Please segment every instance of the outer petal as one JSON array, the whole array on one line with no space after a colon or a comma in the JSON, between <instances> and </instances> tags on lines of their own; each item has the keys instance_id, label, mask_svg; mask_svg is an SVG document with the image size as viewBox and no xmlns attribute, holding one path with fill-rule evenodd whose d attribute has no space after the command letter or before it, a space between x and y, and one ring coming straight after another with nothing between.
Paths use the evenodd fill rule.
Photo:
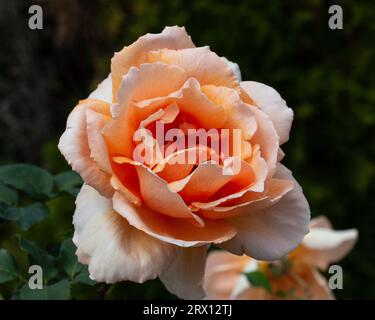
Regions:
<instances>
[{"instance_id":1,"label":"outer petal","mask_svg":"<svg viewBox=\"0 0 375 320\"><path fill-rule=\"evenodd\" d=\"M207 246L199 246L201 247L196 247L180 249L177 256L167 269L160 275L160 279L168 290L170 292L184 299L202 299L205 295L202 287L206 261Z\"/></svg>"},{"instance_id":2,"label":"outer petal","mask_svg":"<svg viewBox=\"0 0 375 320\"><path fill-rule=\"evenodd\" d=\"M97 189L100 193L106 196L110 196L113 192L110 182L110 175L102 170L96 161L91 158L91 152L88 139L87 126L88 126L86 112L91 110L104 115L109 112L109 104L99 100L94 100L88 99L82 101L76 106L68 117L66 130L61 137L58 145L59 149L74 171L78 172L86 183ZM99 149L101 145L99 141L96 142L92 141ZM103 147L102 154L106 155L106 151ZM97 148L95 153L100 152Z\"/></svg>"},{"instance_id":3,"label":"outer petal","mask_svg":"<svg viewBox=\"0 0 375 320\"><path fill-rule=\"evenodd\" d=\"M218 243L226 241L234 236L235 230L230 224L225 221L204 221L204 227L189 223L186 219L174 218L152 211L144 206L135 206L131 203L119 192L115 192L113 199L114 209L127 219L130 224L138 229L143 231L152 236L163 241L183 247L189 247L212 243Z\"/></svg>"},{"instance_id":4,"label":"outer petal","mask_svg":"<svg viewBox=\"0 0 375 320\"><path fill-rule=\"evenodd\" d=\"M96 99L104 101L108 103L112 103L112 78L110 73L108 77L99 84L96 90L91 93L88 98L91 99Z\"/></svg>"},{"instance_id":5,"label":"outer petal","mask_svg":"<svg viewBox=\"0 0 375 320\"><path fill-rule=\"evenodd\" d=\"M245 91L255 102L264 112L268 114L273 123L280 138L280 144L285 143L289 138L289 134L291 126L293 119L293 111L286 104L285 100L283 100L276 90L264 84L258 82L250 81L241 81L241 86Z\"/></svg>"},{"instance_id":6,"label":"outer petal","mask_svg":"<svg viewBox=\"0 0 375 320\"><path fill-rule=\"evenodd\" d=\"M335 299L335 298L331 290L328 286L327 281L316 269L312 268L311 271L310 285L311 295L311 299L314 300L331 300Z\"/></svg>"},{"instance_id":7,"label":"outer petal","mask_svg":"<svg viewBox=\"0 0 375 320\"><path fill-rule=\"evenodd\" d=\"M233 218L229 220L237 229L237 235L231 240L220 245L222 247L233 253L240 255L244 253L259 260L275 260L280 258L291 251L300 243L307 232L310 216L310 212L308 204L303 194L301 187L295 181L295 186L293 190L289 191L277 204L266 209ZM294 179L290 171L280 164L274 177L291 180Z\"/></svg>"},{"instance_id":8,"label":"outer petal","mask_svg":"<svg viewBox=\"0 0 375 320\"><path fill-rule=\"evenodd\" d=\"M239 82L240 81L242 80L242 77L240 69L237 63L233 62L229 60L225 57L221 57L229 66L236 76Z\"/></svg>"},{"instance_id":9,"label":"outer petal","mask_svg":"<svg viewBox=\"0 0 375 320\"><path fill-rule=\"evenodd\" d=\"M238 256L222 251L212 251L208 256L205 274L204 289L208 299L231 299L233 293L237 284L240 280L241 276L241 272L243 272L247 263L249 262L250 258L246 256Z\"/></svg>"},{"instance_id":10,"label":"outer petal","mask_svg":"<svg viewBox=\"0 0 375 320\"><path fill-rule=\"evenodd\" d=\"M167 27L159 34L147 34L141 37L131 45L122 49L121 51L115 54L111 61L111 66L113 86L113 97L116 98L116 94L123 76L127 73L129 69L133 66L137 67L145 61L147 53L151 50L155 50L164 48L175 49L192 48L194 45L189 35L186 33L185 28L175 27Z\"/></svg>"},{"instance_id":11,"label":"outer petal","mask_svg":"<svg viewBox=\"0 0 375 320\"><path fill-rule=\"evenodd\" d=\"M89 265L90 277L97 281L109 283L126 280L141 282L155 278L170 264L176 253L176 247L153 238L129 225L127 221L115 212L113 210L110 200L101 196L90 186L84 185L79 194L76 201L76 209L73 220L75 228L75 232L73 240L77 247L77 254L80 261Z\"/></svg>"},{"instance_id":12,"label":"outer petal","mask_svg":"<svg viewBox=\"0 0 375 320\"><path fill-rule=\"evenodd\" d=\"M323 269L327 268L329 264L339 261L351 251L358 237L358 233L356 229L337 231L324 228L311 228L310 233L306 235L303 241L304 251L305 251L303 259L308 261L310 264L315 265Z\"/></svg>"}]
</instances>

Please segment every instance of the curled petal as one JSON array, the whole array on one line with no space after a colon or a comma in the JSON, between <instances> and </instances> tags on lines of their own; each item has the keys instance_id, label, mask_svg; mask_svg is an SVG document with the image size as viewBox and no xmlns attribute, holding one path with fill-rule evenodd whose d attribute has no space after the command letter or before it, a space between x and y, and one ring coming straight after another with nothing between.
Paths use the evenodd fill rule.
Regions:
<instances>
[{"instance_id":1,"label":"curled petal","mask_svg":"<svg viewBox=\"0 0 375 320\"><path fill-rule=\"evenodd\" d=\"M89 265L90 277L97 281L109 283L128 280L141 283L147 280L155 278L161 274L174 258L177 252L177 247L158 240L135 228L129 225L127 221L113 210L111 200L103 197L94 189L84 184L76 200L76 210L73 218L73 222L75 227L75 232L73 240L77 247L77 253L78 257L81 262Z\"/></svg>"},{"instance_id":2,"label":"curled petal","mask_svg":"<svg viewBox=\"0 0 375 320\"><path fill-rule=\"evenodd\" d=\"M109 111L109 104L99 100L86 99L80 102L74 109L68 117L66 130L61 137L58 145L59 149L74 171L78 172L86 183L98 190L102 195L109 196L114 193L110 183L110 174L104 171L107 168L105 164L107 160L105 157L106 153L105 144L101 141L101 136L91 130L93 126L100 125L90 115L90 123L87 122L87 111L90 110L99 114L100 120L104 120ZM88 133L88 125L90 130L90 139L91 145L95 145L94 149L90 149ZM100 163L104 167L100 168ZM96 158L99 162L94 161ZM103 154L99 157L99 153ZM95 156L91 159L91 155Z\"/></svg>"},{"instance_id":3,"label":"curled petal","mask_svg":"<svg viewBox=\"0 0 375 320\"><path fill-rule=\"evenodd\" d=\"M303 259L307 261L311 264L316 265L322 269L326 269L330 264L339 261L351 251L358 237L358 232L356 229L342 230L339 231L326 228L316 227L310 229L310 233L306 235L303 241L304 253Z\"/></svg>"},{"instance_id":4,"label":"curled petal","mask_svg":"<svg viewBox=\"0 0 375 320\"><path fill-rule=\"evenodd\" d=\"M248 105L252 110L257 122L257 130L250 142L254 145L259 145L262 156L266 161L269 167L269 176L272 177L277 164L279 145L279 138L271 120L262 110L251 105Z\"/></svg>"},{"instance_id":5,"label":"curled petal","mask_svg":"<svg viewBox=\"0 0 375 320\"><path fill-rule=\"evenodd\" d=\"M283 100L277 91L270 87L264 84L258 82L250 81L241 81L241 86L245 91L262 111L266 113L270 118L273 123L277 133L280 139L280 145L288 141L292 122L293 120L293 111L286 104L285 100Z\"/></svg>"},{"instance_id":6,"label":"curled petal","mask_svg":"<svg viewBox=\"0 0 375 320\"><path fill-rule=\"evenodd\" d=\"M101 100L105 102L110 103L112 102L112 78L110 73L107 78L100 83L95 91L94 91L89 95L88 99L94 99Z\"/></svg>"},{"instance_id":7,"label":"curled petal","mask_svg":"<svg viewBox=\"0 0 375 320\"><path fill-rule=\"evenodd\" d=\"M167 27L159 34L147 34L141 37L131 45L123 48L121 51L115 54L111 61L111 67L113 86L113 93L114 101L116 98L116 94L120 85L123 76L128 73L129 69L133 66L137 67L145 61L147 53L151 50L155 50L164 48L175 49L191 48L195 47L189 35L186 33L185 28L175 26L173 27Z\"/></svg>"},{"instance_id":8,"label":"curled petal","mask_svg":"<svg viewBox=\"0 0 375 320\"><path fill-rule=\"evenodd\" d=\"M174 218L155 212L144 206L135 206L131 203L119 192L115 192L113 199L113 205L115 210L125 218L133 226L160 240L183 247L188 247L201 245L211 243L219 243L227 240L233 237L236 231L231 225L224 221L204 221L204 226L202 227L191 223L187 223L187 219Z\"/></svg>"},{"instance_id":9,"label":"curled petal","mask_svg":"<svg viewBox=\"0 0 375 320\"><path fill-rule=\"evenodd\" d=\"M266 209L229 219L229 221L237 228L237 235L229 241L220 245L225 249L238 255L244 253L259 260L274 260L282 257L294 249L301 242L308 231L310 212L308 204L303 194L301 187L295 181L295 187L285 195L274 205ZM283 166L279 164L275 177L290 180L294 179L290 171Z\"/></svg>"},{"instance_id":10,"label":"curled petal","mask_svg":"<svg viewBox=\"0 0 375 320\"><path fill-rule=\"evenodd\" d=\"M151 51L147 56L147 62L155 63L157 61L181 67L185 70L189 77L194 77L203 85L211 84L213 85L233 88L239 91L240 90L239 83L236 76L228 64L219 57L207 47L201 47L197 48L190 48L179 50L163 49L155 51Z\"/></svg>"}]
</instances>

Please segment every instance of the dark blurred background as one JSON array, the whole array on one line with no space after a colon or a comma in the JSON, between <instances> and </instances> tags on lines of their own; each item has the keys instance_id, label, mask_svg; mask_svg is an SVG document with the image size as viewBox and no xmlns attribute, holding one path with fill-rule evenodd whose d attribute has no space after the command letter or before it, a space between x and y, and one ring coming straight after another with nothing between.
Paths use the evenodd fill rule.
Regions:
<instances>
[{"instance_id":1,"label":"dark blurred background","mask_svg":"<svg viewBox=\"0 0 375 320\"><path fill-rule=\"evenodd\" d=\"M374 203L375 155L375 1L272 0L223 1L211 0L182 1L140 0L132 1L72 0L25 1L19 0L0 0L0 164L26 162L42 166L55 173L69 168L55 146L64 129L67 116L79 99L85 98L110 71L110 59L114 52L131 43L146 32L159 32L167 25L184 25L197 46L209 45L213 51L239 64L243 79L263 82L277 89L293 110L295 115L290 141L284 147L287 157L283 161L290 168L303 186L314 216L326 214L337 229L354 228L359 229L359 240L353 251L341 264L344 271L344 290L335 290L338 298L375 298L375 207ZM44 15L44 30L30 30L28 26L28 7L33 4L42 5ZM331 30L328 26L328 7L334 4L342 5L344 15L344 30ZM130 285L139 296L168 297L166 291L155 281L142 286Z\"/></svg>"}]
</instances>

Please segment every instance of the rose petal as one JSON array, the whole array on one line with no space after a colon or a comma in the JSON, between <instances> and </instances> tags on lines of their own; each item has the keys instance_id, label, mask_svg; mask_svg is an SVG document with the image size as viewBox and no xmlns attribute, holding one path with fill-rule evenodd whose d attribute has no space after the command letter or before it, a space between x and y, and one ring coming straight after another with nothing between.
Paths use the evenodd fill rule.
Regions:
<instances>
[{"instance_id":1,"label":"rose petal","mask_svg":"<svg viewBox=\"0 0 375 320\"><path fill-rule=\"evenodd\" d=\"M110 73L107 78L100 83L95 91L94 91L89 95L88 99L94 99L101 100L105 102L110 103L112 102L112 78Z\"/></svg>"},{"instance_id":2,"label":"rose petal","mask_svg":"<svg viewBox=\"0 0 375 320\"><path fill-rule=\"evenodd\" d=\"M133 136L141 121L144 120L159 109L159 106L146 108L148 107L141 108L134 105L138 100L147 99L166 95L179 89L185 83L186 77L186 73L180 68L159 63L157 64L142 64L139 69L133 68L124 76L119 91L119 106L114 109L114 120L110 122L104 127L103 132L109 151L113 157L120 155L131 158L133 154L134 145ZM154 85L157 78L158 85Z\"/></svg>"},{"instance_id":3,"label":"rose petal","mask_svg":"<svg viewBox=\"0 0 375 320\"><path fill-rule=\"evenodd\" d=\"M231 299L234 290L241 276L241 272L243 272L247 263L249 262L250 258L246 256L238 256L222 251L211 251L207 259L204 283L204 290L206 293L208 299L223 299L227 300Z\"/></svg>"},{"instance_id":4,"label":"rose petal","mask_svg":"<svg viewBox=\"0 0 375 320\"><path fill-rule=\"evenodd\" d=\"M205 85L209 84L233 88L240 91L239 83L236 76L226 62L219 57L207 47L201 47L197 48L190 48L178 50L164 49L149 52L147 56L147 62L155 63L157 61L181 67L185 70L189 77L193 77L198 80L201 85Z\"/></svg>"},{"instance_id":5,"label":"rose petal","mask_svg":"<svg viewBox=\"0 0 375 320\"><path fill-rule=\"evenodd\" d=\"M273 123L277 133L280 139L280 145L286 142L289 138L289 134L291 126L293 119L293 111L286 104L285 100L283 100L277 91L270 87L264 84L258 82L252 81L241 81L241 86L245 91L255 102L257 106L269 116Z\"/></svg>"},{"instance_id":6,"label":"rose petal","mask_svg":"<svg viewBox=\"0 0 375 320\"><path fill-rule=\"evenodd\" d=\"M113 199L113 205L116 211L129 221L130 224L138 229L143 231L156 238L169 243L175 244L182 247L188 247L211 243L219 243L227 240L233 237L236 230L225 221L204 221L204 227L197 226L188 222L187 219L174 218L155 212L144 206L137 207L132 204L119 192L115 192Z\"/></svg>"},{"instance_id":7,"label":"rose petal","mask_svg":"<svg viewBox=\"0 0 375 320\"><path fill-rule=\"evenodd\" d=\"M354 229L338 231L324 228L319 228L315 227L310 229L310 233L306 235L303 241L303 246L308 250L305 250L304 259L310 263L319 267L324 270L332 263L339 261L351 251L358 237L358 231Z\"/></svg>"},{"instance_id":8,"label":"rose petal","mask_svg":"<svg viewBox=\"0 0 375 320\"><path fill-rule=\"evenodd\" d=\"M248 105L251 109L254 115L257 122L257 130L251 140L252 145L259 145L261 154L266 161L269 167L269 177L272 177L276 167L278 155L279 145L279 138L274 127L272 122L268 116L262 111L260 109L250 105Z\"/></svg>"},{"instance_id":9,"label":"rose petal","mask_svg":"<svg viewBox=\"0 0 375 320\"><path fill-rule=\"evenodd\" d=\"M261 210L263 210L275 204L282 199L284 195L294 188L294 182L289 180L272 179L269 183L268 190L260 194L250 191L246 191L244 195L241 197L232 201L231 205L227 206L218 206L217 202L213 201L212 203L194 203L194 207L202 209L199 213L202 216L211 219L221 219L243 215L252 213ZM231 200L229 195L226 199Z\"/></svg>"},{"instance_id":10,"label":"rose petal","mask_svg":"<svg viewBox=\"0 0 375 320\"><path fill-rule=\"evenodd\" d=\"M229 251L239 255L243 253L260 260L274 260L282 257L291 251L300 243L307 232L310 216L310 212L308 204L303 194L301 187L295 181L295 188L287 193L278 203L266 209L229 219L229 220L237 229L237 235L231 240L220 245L220 246ZM293 180L291 172L283 166L279 164L275 176L278 178Z\"/></svg>"},{"instance_id":11,"label":"rose petal","mask_svg":"<svg viewBox=\"0 0 375 320\"><path fill-rule=\"evenodd\" d=\"M176 247L151 237L145 233L129 225L127 221L115 212L114 212L111 204L111 200L103 197L90 186L84 184L76 200L76 210L73 218L73 222L75 227L75 232L73 240L77 247L77 254L80 261L89 265L90 277L97 281L111 283L128 280L141 283L147 280L157 278L172 261L176 254Z\"/></svg>"},{"instance_id":12,"label":"rose petal","mask_svg":"<svg viewBox=\"0 0 375 320\"><path fill-rule=\"evenodd\" d=\"M122 49L121 51L115 54L111 61L111 66L113 86L113 91L112 91L114 99L116 99L116 94L121 82L123 76L128 73L129 69L133 66L137 67L145 61L147 53L151 50L155 50L164 48L175 49L192 48L194 45L190 37L186 32L184 27L180 28L180 27L175 26L173 27L165 27L161 34L147 34L141 37L131 45Z\"/></svg>"},{"instance_id":13,"label":"rose petal","mask_svg":"<svg viewBox=\"0 0 375 320\"><path fill-rule=\"evenodd\" d=\"M164 272L160 275L160 279L166 287L168 291L183 299L202 299L205 295L204 291L202 287L206 261L207 246L202 246L198 247L193 247L180 249L175 259Z\"/></svg>"},{"instance_id":14,"label":"rose petal","mask_svg":"<svg viewBox=\"0 0 375 320\"><path fill-rule=\"evenodd\" d=\"M110 114L105 114L99 113L90 109L87 109L86 114L87 130L88 142L90 150L90 155L93 160L99 165L101 169L110 174L112 173L110 161L108 157L108 153L105 141L101 133L103 128L111 119Z\"/></svg>"},{"instance_id":15,"label":"rose petal","mask_svg":"<svg viewBox=\"0 0 375 320\"><path fill-rule=\"evenodd\" d=\"M110 175L102 170L97 162L91 158L91 152L88 140L87 125L87 120L86 113L89 109L103 115L108 114L109 104L99 100L86 99L80 102L73 110L68 117L66 130L61 137L58 145L59 149L74 171L78 172L86 183L97 189L100 193L106 196L109 196L114 193L110 183ZM96 144L94 154L97 155L104 146L101 142L97 135L94 138L91 134L91 144ZM100 161L102 165L105 158L100 158ZM107 154L104 148L102 151L103 155Z\"/></svg>"}]
</instances>

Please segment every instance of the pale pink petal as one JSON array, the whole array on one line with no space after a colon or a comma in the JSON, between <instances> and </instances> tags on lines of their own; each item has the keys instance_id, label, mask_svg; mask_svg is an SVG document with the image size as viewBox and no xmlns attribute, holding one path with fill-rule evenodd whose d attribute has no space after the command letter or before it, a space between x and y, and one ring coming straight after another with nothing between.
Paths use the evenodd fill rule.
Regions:
<instances>
[{"instance_id":1,"label":"pale pink petal","mask_svg":"<svg viewBox=\"0 0 375 320\"><path fill-rule=\"evenodd\" d=\"M166 215L155 212L144 206L136 206L131 203L119 192L115 192L113 199L113 205L116 211L129 221L130 224L138 229L143 231L154 237L166 242L174 244L183 247L189 247L212 243L219 243L227 240L233 237L235 233L235 229L225 221L204 221L204 226L202 227L189 222L188 219L173 218Z\"/></svg>"},{"instance_id":2,"label":"pale pink petal","mask_svg":"<svg viewBox=\"0 0 375 320\"><path fill-rule=\"evenodd\" d=\"M112 78L110 73L107 78L100 83L97 87L97 89L90 94L88 98L89 99L95 99L104 101L108 103L112 103Z\"/></svg>"},{"instance_id":3,"label":"pale pink petal","mask_svg":"<svg viewBox=\"0 0 375 320\"><path fill-rule=\"evenodd\" d=\"M268 114L274 125L277 133L280 138L280 145L286 142L289 138L289 134L291 126L293 119L293 111L286 104L285 100L283 100L276 90L264 84L258 82L252 81L242 81L241 86L261 110Z\"/></svg>"},{"instance_id":4,"label":"pale pink petal","mask_svg":"<svg viewBox=\"0 0 375 320\"><path fill-rule=\"evenodd\" d=\"M249 262L250 258L246 256L238 256L222 251L211 251L208 256L207 260L204 283L204 289L208 299L231 299L233 292L241 277L241 272L243 272L247 263Z\"/></svg>"},{"instance_id":5,"label":"pale pink petal","mask_svg":"<svg viewBox=\"0 0 375 320\"><path fill-rule=\"evenodd\" d=\"M99 100L95 100L87 99L80 102L73 110L68 117L66 130L61 137L58 145L59 149L74 171L78 172L86 183L98 190L102 195L109 196L114 193L110 183L110 175L101 168L95 160L91 158L91 152L88 140L86 111L89 109L105 115L109 109L109 104ZM106 155L106 150L104 149L104 145L100 142L96 146L95 152L96 156L102 146L103 148L102 152ZM95 141L91 140L92 144Z\"/></svg>"},{"instance_id":6,"label":"pale pink petal","mask_svg":"<svg viewBox=\"0 0 375 320\"><path fill-rule=\"evenodd\" d=\"M295 181L295 187L285 195L274 205L266 209L239 216L228 220L236 227L238 233L233 239L220 245L220 246L229 251L239 255L243 253L260 260L274 260L282 257L294 249L303 239L308 230L308 226L310 218L310 212L308 204L303 194L301 187ZM290 171L282 165L279 165L274 177L290 180L294 179Z\"/></svg>"},{"instance_id":7,"label":"pale pink petal","mask_svg":"<svg viewBox=\"0 0 375 320\"><path fill-rule=\"evenodd\" d=\"M326 269L331 263L338 262L350 252L357 240L358 232L356 229L342 230L338 231L325 228L314 227L310 229L310 233L306 235L303 241L303 246L307 249L305 255L304 259L310 263L319 267L322 269Z\"/></svg>"},{"instance_id":8,"label":"pale pink petal","mask_svg":"<svg viewBox=\"0 0 375 320\"><path fill-rule=\"evenodd\" d=\"M113 86L113 96L114 98L120 85L122 78L129 70L133 66L137 67L144 63L146 58L147 53L151 50L155 50L164 48L175 49L192 48L194 45L190 37L186 32L184 27L179 27L176 26L172 27L167 27L159 34L147 34L141 37L131 45L123 48L121 51L115 54L111 61L111 66Z\"/></svg>"},{"instance_id":9,"label":"pale pink petal","mask_svg":"<svg viewBox=\"0 0 375 320\"><path fill-rule=\"evenodd\" d=\"M333 229L333 227L331 223L327 217L322 215L311 219L310 225L310 229L314 228L318 228Z\"/></svg>"},{"instance_id":10,"label":"pale pink petal","mask_svg":"<svg viewBox=\"0 0 375 320\"><path fill-rule=\"evenodd\" d=\"M137 229L129 225L127 221L113 210L111 200L103 197L94 189L84 184L76 200L76 210L73 218L73 222L75 227L75 232L73 240L77 247L77 253L79 260L89 266L90 277L95 280L101 282L111 283L128 280L141 283L147 280L156 278L170 265L176 254L177 247L156 239Z\"/></svg>"},{"instance_id":11,"label":"pale pink petal","mask_svg":"<svg viewBox=\"0 0 375 320\"><path fill-rule=\"evenodd\" d=\"M236 76L239 82L240 81L242 80L241 72L239 67L238 64L229 60L225 57L221 57L221 59L225 61Z\"/></svg>"},{"instance_id":12,"label":"pale pink petal","mask_svg":"<svg viewBox=\"0 0 375 320\"><path fill-rule=\"evenodd\" d=\"M178 251L177 256L165 271L160 275L160 279L166 287L168 291L183 299L202 299L205 295L202 287L206 261L207 246L201 246L199 247L183 248Z\"/></svg>"}]
</instances>

